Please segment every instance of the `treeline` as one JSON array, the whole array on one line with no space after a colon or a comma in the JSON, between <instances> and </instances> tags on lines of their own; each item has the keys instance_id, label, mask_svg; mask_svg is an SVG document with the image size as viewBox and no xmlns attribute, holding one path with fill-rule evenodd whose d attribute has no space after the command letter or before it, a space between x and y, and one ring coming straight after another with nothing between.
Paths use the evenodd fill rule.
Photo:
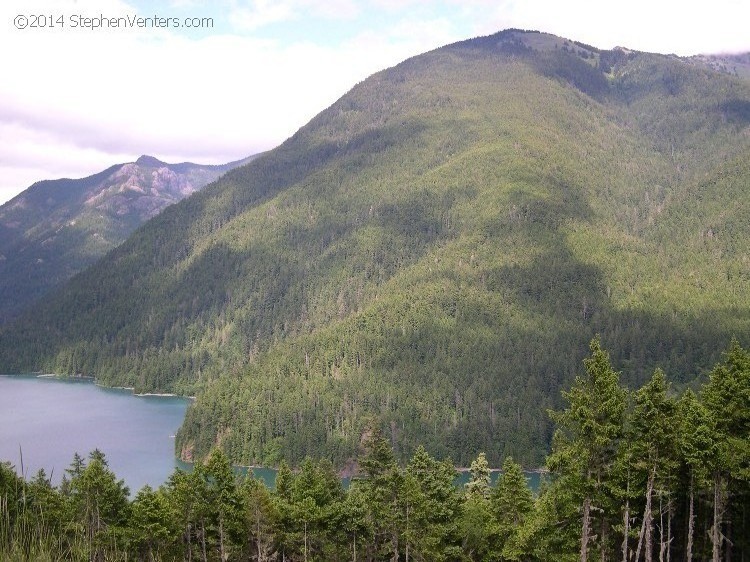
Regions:
<instances>
[{"instance_id":1,"label":"treeline","mask_svg":"<svg viewBox=\"0 0 750 562\"><path fill-rule=\"evenodd\" d=\"M43 470L29 482L19 478L9 464L0 465L0 557L5 560L230 560L285 561L388 560L395 561L482 560L504 561L643 560L744 560L750 551L750 354L734 341L698 392L688 390L677 397L659 369L637 392L623 387L607 353L595 338L585 361L585 371L564 394L566 408L551 413L557 429L547 464L551 474L534 498L519 465L507 457L495 487L490 485L490 470L484 452L471 463L471 479L462 490L454 485L456 471L450 460L438 461L420 447L404 467L400 466L388 439L375 428L363 436L356 477L346 489L330 461L306 459L295 473L282 461L273 491L252 476L238 477L224 452L217 449L190 473L178 469L158 491L144 486L131 501L125 482L118 481L101 452L95 450L86 461L77 455L59 487L53 487Z\"/></svg>"}]
</instances>

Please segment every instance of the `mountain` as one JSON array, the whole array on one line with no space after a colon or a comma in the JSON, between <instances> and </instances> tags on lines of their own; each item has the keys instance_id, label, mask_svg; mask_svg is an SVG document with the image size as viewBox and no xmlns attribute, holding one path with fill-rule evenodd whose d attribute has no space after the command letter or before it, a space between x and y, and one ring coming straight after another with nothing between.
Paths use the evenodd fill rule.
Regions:
<instances>
[{"instance_id":1,"label":"mountain","mask_svg":"<svg viewBox=\"0 0 750 562\"><path fill-rule=\"evenodd\" d=\"M115 165L97 174L81 179L63 179L39 181L0 207L0 323L7 321L46 293L63 283L124 241L135 229L170 205L197 191L229 170L250 161L253 157L221 165L201 165L190 163L168 164L149 156L142 156L135 162Z\"/></svg>"},{"instance_id":2,"label":"mountain","mask_svg":"<svg viewBox=\"0 0 750 562\"><path fill-rule=\"evenodd\" d=\"M694 62L705 65L714 70L730 74L750 81L750 53L739 53L737 54L721 54L699 55L689 58Z\"/></svg>"},{"instance_id":3,"label":"mountain","mask_svg":"<svg viewBox=\"0 0 750 562\"><path fill-rule=\"evenodd\" d=\"M543 33L510 30L440 48L373 75L352 89L280 146L157 215L105 257L18 318L0 336L0 371L38 370L95 375L104 384L197 395L176 440L183 458L201 458L218 444L239 464L297 462L311 454L345 465L374 424L386 432L400 458L407 458L418 444L465 467L482 450L494 465L509 454L527 466L540 466L554 431L545 410L560 406L560 389L570 386L596 333L629 384L641 385L659 365L679 387L696 383L734 336L747 347L750 324L750 83L687 59L620 49L608 51Z\"/></svg>"}]
</instances>

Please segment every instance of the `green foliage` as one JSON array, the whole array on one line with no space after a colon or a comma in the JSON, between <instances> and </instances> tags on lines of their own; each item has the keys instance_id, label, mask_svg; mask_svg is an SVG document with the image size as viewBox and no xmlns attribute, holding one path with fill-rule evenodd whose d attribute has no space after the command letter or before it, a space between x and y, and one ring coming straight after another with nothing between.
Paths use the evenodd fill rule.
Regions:
<instances>
[{"instance_id":1,"label":"green foliage","mask_svg":"<svg viewBox=\"0 0 750 562\"><path fill-rule=\"evenodd\" d=\"M552 470L560 472L565 485L569 486L581 503L582 522L581 535L581 560L587 560L590 543L594 539L593 524L598 523L602 530L598 535L599 549L603 551L607 548L604 530L608 524L606 518L608 501L611 495L608 475L614 471L625 432L625 421L627 392L620 384L619 374L612 369L609 355L601 346L599 339L595 338L590 345L591 356L584 360L586 376L577 377L571 390L562 394L569 405L564 411L550 413L559 426L548 463Z\"/></svg>"},{"instance_id":2,"label":"green foliage","mask_svg":"<svg viewBox=\"0 0 750 562\"><path fill-rule=\"evenodd\" d=\"M368 556L376 558L398 557L400 532L404 527L404 514L402 510L401 493L403 486L403 476L399 468L391 447L379 431L375 429L371 433L364 445L364 454L359 465L366 478L360 484L367 507L367 517L368 527L372 529L372 541L368 547Z\"/></svg>"},{"instance_id":3,"label":"green foliage","mask_svg":"<svg viewBox=\"0 0 750 562\"><path fill-rule=\"evenodd\" d=\"M658 369L654 372L652 379L635 394L635 406L631 416L631 430L634 434L632 439L636 448L634 455L642 461L642 469L659 473L672 473L675 469L674 465L677 455L676 446L678 442L678 421L675 416L676 410L676 405L673 399L669 396L670 392L669 385L663 372Z\"/></svg>"},{"instance_id":4,"label":"green foliage","mask_svg":"<svg viewBox=\"0 0 750 562\"><path fill-rule=\"evenodd\" d=\"M152 490L148 485L139 491L131 504L130 517L128 524L129 532L126 536L129 544L128 548L137 553L141 559L157 559L162 558L167 547L174 542L174 533L171 524L167 498L163 492Z\"/></svg>"},{"instance_id":5,"label":"green foliage","mask_svg":"<svg viewBox=\"0 0 750 562\"><path fill-rule=\"evenodd\" d=\"M722 470L727 470L746 481L750 480L750 353L741 348L737 341L733 340L722 362L711 371L708 384L704 388L703 399L714 423L715 434L721 457L719 461Z\"/></svg>"},{"instance_id":6,"label":"green foliage","mask_svg":"<svg viewBox=\"0 0 750 562\"><path fill-rule=\"evenodd\" d=\"M480 454L473 464L472 484L461 489L454 484L456 470L450 461L438 461L420 446L404 468L398 464L391 444L377 428L370 429L357 458L359 472L346 490L330 461L305 459L294 472L283 462L273 491L251 476L237 476L224 452L215 450L189 473L177 469L158 491L145 486L133 499L108 468L104 454L94 450L87 460L76 454L64 485L52 487L43 471L27 483L7 463L0 465L0 558L4 560L76 560L337 561L413 560L418 562L463 560L548 562L602 559L710 559L741 559L750 552L747 501L749 490L744 454L750 438L743 424L748 405L744 403L750 389L750 355L735 340L697 393L687 389L679 398L659 370L627 400L608 355L595 338L582 375L565 395L570 407L555 414L561 425L549 464L554 470L534 499L519 465L507 457L495 487L489 485L487 456ZM589 500L589 535L583 534L582 502ZM567 455L583 455L585 464Z\"/></svg>"},{"instance_id":7,"label":"green foliage","mask_svg":"<svg viewBox=\"0 0 750 562\"><path fill-rule=\"evenodd\" d=\"M363 81L280 146L157 216L102 260L4 330L0 338L0 370L89 374L104 384L198 396L177 436L177 449L203 461L218 445L236 464L278 464L282 457L296 467L305 457L329 458L338 469L355 459L363 436L374 425L387 435L398 462L406 462L422 444L430 454L466 466L482 451L494 466L510 455L526 466L541 466L554 432L545 410L563 408L559 390L571 386L590 339L600 333L628 386L639 387L660 366L676 385L692 384L719 359L718 351L733 334L744 343L750 336L750 274L748 270L750 146L743 107L750 101L749 84L674 57L598 50L548 35L515 30L450 46L416 57Z\"/></svg>"},{"instance_id":8,"label":"green foliage","mask_svg":"<svg viewBox=\"0 0 750 562\"><path fill-rule=\"evenodd\" d=\"M624 433L626 403L626 390L620 386L619 374L613 370L608 353L602 348L598 337L590 343L591 356L584 360L587 375L576 378L572 390L562 393L569 405L564 411L550 413L559 426L558 438L549 460L551 468L563 470L572 474L585 475L585 481L600 483L603 474L611 469Z\"/></svg>"},{"instance_id":9,"label":"green foliage","mask_svg":"<svg viewBox=\"0 0 750 562\"><path fill-rule=\"evenodd\" d=\"M278 525L280 515L276 505L273 500L270 492L262 482L253 478L247 478L240 489L241 496L240 501L243 510L244 522L244 527L247 533L247 541L246 552L248 558L260 561L271 559L275 552L274 547L274 532Z\"/></svg>"},{"instance_id":10,"label":"green foliage","mask_svg":"<svg viewBox=\"0 0 750 562\"><path fill-rule=\"evenodd\" d=\"M453 482L455 475L455 469L449 461L437 461L428 454L424 448L419 447L406 467L402 496L406 512L404 534L404 540L413 558L419 561L433 561L450 560L455 558L455 548L458 543L459 532L457 526L461 511L461 498Z\"/></svg>"},{"instance_id":11,"label":"green foliage","mask_svg":"<svg viewBox=\"0 0 750 562\"><path fill-rule=\"evenodd\" d=\"M470 468L471 476L470 480L466 485L466 490L467 494L480 496L486 499L489 497L490 485L490 468L486 458L485 453L482 452L472 463Z\"/></svg>"},{"instance_id":12,"label":"green foliage","mask_svg":"<svg viewBox=\"0 0 750 562\"><path fill-rule=\"evenodd\" d=\"M498 547L502 552L502 558L510 560L517 559L516 545L517 541L516 536L532 512L534 505L532 494L520 465L514 462L511 457L507 457L502 466L502 473L491 493L491 507L495 518L498 523Z\"/></svg>"},{"instance_id":13,"label":"green foliage","mask_svg":"<svg viewBox=\"0 0 750 562\"><path fill-rule=\"evenodd\" d=\"M704 484L708 481L711 469L718 454L715 431L712 418L706 406L700 401L692 390L688 389L682 396L677 406L678 410L678 425L676 429L678 440L679 454L686 464L691 473L699 482Z\"/></svg>"}]
</instances>

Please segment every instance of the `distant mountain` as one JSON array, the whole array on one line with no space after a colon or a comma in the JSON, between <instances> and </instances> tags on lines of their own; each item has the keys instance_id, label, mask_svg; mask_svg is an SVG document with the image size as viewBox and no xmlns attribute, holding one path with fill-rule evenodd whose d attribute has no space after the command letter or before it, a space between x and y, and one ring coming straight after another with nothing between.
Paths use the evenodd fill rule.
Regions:
<instances>
[{"instance_id":1,"label":"distant mountain","mask_svg":"<svg viewBox=\"0 0 750 562\"><path fill-rule=\"evenodd\" d=\"M750 81L750 52L746 53L728 54L697 55L689 58L694 62L708 66L712 69L721 72L727 73Z\"/></svg>"},{"instance_id":2,"label":"distant mountain","mask_svg":"<svg viewBox=\"0 0 750 562\"><path fill-rule=\"evenodd\" d=\"M690 385L715 363L734 335L747 348L750 335L750 82L684 58L619 49L607 50L543 33L510 30L442 47L378 73L359 84L279 146L156 216L100 261L30 309L0 333L0 372L39 371L95 375L104 384L197 394L176 440L183 457L201 458L217 444L242 465L299 461L307 455L325 456L341 466L353 456L372 424L386 432L401 459L409 457L418 444L465 467L483 450L493 465L509 454L529 467L542 463L554 430L545 410L560 406L560 389L569 388L596 333L629 384L641 385L659 365L677 385Z\"/></svg>"},{"instance_id":3,"label":"distant mountain","mask_svg":"<svg viewBox=\"0 0 750 562\"><path fill-rule=\"evenodd\" d=\"M0 207L0 323L7 321L44 294L67 280L126 239L135 229L170 205L197 191L229 170L251 161L253 157L221 165L201 165L190 163L168 164L150 156L141 156L136 162L115 165L97 174L81 179L63 179L39 181Z\"/></svg>"}]
</instances>

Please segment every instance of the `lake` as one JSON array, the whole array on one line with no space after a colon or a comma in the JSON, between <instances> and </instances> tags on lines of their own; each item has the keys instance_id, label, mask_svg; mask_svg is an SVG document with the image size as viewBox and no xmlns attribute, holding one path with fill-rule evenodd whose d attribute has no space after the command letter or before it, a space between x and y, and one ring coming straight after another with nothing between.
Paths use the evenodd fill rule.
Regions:
<instances>
[{"instance_id":1,"label":"lake","mask_svg":"<svg viewBox=\"0 0 750 562\"><path fill-rule=\"evenodd\" d=\"M104 452L111 468L118 478L125 480L133 496L146 483L155 489L170 476L176 467L189 470L190 466L174 458L174 435L184 419L189 400L177 397L135 396L130 390L102 388L91 382L29 375L0 376L0 461L10 461L20 474L22 450L24 472L27 478L32 478L41 467L52 477L53 484L58 484L76 452L85 458L95 447ZM254 468L254 474L272 488L275 478L275 469ZM531 489L538 490L541 476L537 473L526 473ZM463 472L457 474L456 485L461 486L469 481L469 473ZM500 473L492 471L492 484ZM237 469L242 474L248 469Z\"/></svg>"},{"instance_id":2,"label":"lake","mask_svg":"<svg viewBox=\"0 0 750 562\"><path fill-rule=\"evenodd\" d=\"M189 400L175 397L134 396L130 390L106 389L89 382L30 376L0 376L0 461L10 461L20 474L22 450L24 472L27 478L32 478L41 467L51 476L53 483L58 484L76 452L85 457L96 447L104 452L111 468L130 488L133 495L146 483L155 488L162 484L180 463L174 456L174 434L182 423Z\"/></svg>"}]
</instances>

